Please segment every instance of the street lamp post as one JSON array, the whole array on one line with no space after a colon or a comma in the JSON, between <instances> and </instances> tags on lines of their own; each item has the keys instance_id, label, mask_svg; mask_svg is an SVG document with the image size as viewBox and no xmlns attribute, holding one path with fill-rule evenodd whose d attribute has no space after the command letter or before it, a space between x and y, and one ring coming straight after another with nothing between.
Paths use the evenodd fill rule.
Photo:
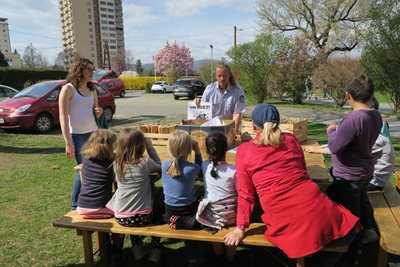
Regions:
<instances>
[{"instance_id":1,"label":"street lamp post","mask_svg":"<svg viewBox=\"0 0 400 267\"><path fill-rule=\"evenodd\" d=\"M154 67L154 82L156 82L156 60L154 56L153 57L154 65L153 63Z\"/></svg>"},{"instance_id":2,"label":"street lamp post","mask_svg":"<svg viewBox=\"0 0 400 267\"><path fill-rule=\"evenodd\" d=\"M237 31L243 31L243 29L240 29L236 27L238 26L234 26L234 48L236 48L236 39Z\"/></svg>"},{"instance_id":3,"label":"street lamp post","mask_svg":"<svg viewBox=\"0 0 400 267\"><path fill-rule=\"evenodd\" d=\"M210 80L211 78L211 84L213 81L213 45L210 44L209 47L210 45L211 53L211 59L210 66L211 64L211 69L210 71L211 75Z\"/></svg>"}]
</instances>

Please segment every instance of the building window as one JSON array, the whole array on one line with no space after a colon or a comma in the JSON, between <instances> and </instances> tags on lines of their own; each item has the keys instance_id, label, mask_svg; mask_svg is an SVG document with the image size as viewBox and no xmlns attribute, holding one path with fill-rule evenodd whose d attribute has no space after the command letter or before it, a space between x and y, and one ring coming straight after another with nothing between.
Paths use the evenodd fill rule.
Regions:
<instances>
[{"instance_id":1,"label":"building window","mask_svg":"<svg viewBox=\"0 0 400 267\"><path fill-rule=\"evenodd\" d=\"M114 16L112 15L108 15L108 18L114 18Z\"/></svg>"},{"instance_id":2,"label":"building window","mask_svg":"<svg viewBox=\"0 0 400 267\"><path fill-rule=\"evenodd\" d=\"M102 5L106 5L106 2L104 1L100 1L101 6Z\"/></svg>"},{"instance_id":3,"label":"building window","mask_svg":"<svg viewBox=\"0 0 400 267\"><path fill-rule=\"evenodd\" d=\"M90 6L91 6L91 2L87 2L87 5Z\"/></svg>"},{"instance_id":4,"label":"building window","mask_svg":"<svg viewBox=\"0 0 400 267\"><path fill-rule=\"evenodd\" d=\"M100 8L101 11L107 11L107 9L105 8Z\"/></svg>"},{"instance_id":5,"label":"building window","mask_svg":"<svg viewBox=\"0 0 400 267\"><path fill-rule=\"evenodd\" d=\"M91 19L93 17L90 15L88 15L88 18Z\"/></svg>"},{"instance_id":6,"label":"building window","mask_svg":"<svg viewBox=\"0 0 400 267\"><path fill-rule=\"evenodd\" d=\"M92 12L91 8L88 8L88 12Z\"/></svg>"},{"instance_id":7,"label":"building window","mask_svg":"<svg viewBox=\"0 0 400 267\"><path fill-rule=\"evenodd\" d=\"M112 12L113 14L114 10L115 9L108 9L108 12Z\"/></svg>"},{"instance_id":8,"label":"building window","mask_svg":"<svg viewBox=\"0 0 400 267\"><path fill-rule=\"evenodd\" d=\"M90 38L93 38L93 35L90 35Z\"/></svg>"},{"instance_id":9,"label":"building window","mask_svg":"<svg viewBox=\"0 0 400 267\"><path fill-rule=\"evenodd\" d=\"M107 3L108 6L114 6L113 3L109 3L111 2Z\"/></svg>"},{"instance_id":10,"label":"building window","mask_svg":"<svg viewBox=\"0 0 400 267\"><path fill-rule=\"evenodd\" d=\"M92 25L92 23L93 22L89 21L89 25Z\"/></svg>"},{"instance_id":11,"label":"building window","mask_svg":"<svg viewBox=\"0 0 400 267\"><path fill-rule=\"evenodd\" d=\"M108 27L102 27L102 30L108 30Z\"/></svg>"},{"instance_id":12,"label":"building window","mask_svg":"<svg viewBox=\"0 0 400 267\"><path fill-rule=\"evenodd\" d=\"M107 22L112 25L116 24L112 21Z\"/></svg>"},{"instance_id":13,"label":"building window","mask_svg":"<svg viewBox=\"0 0 400 267\"><path fill-rule=\"evenodd\" d=\"M89 32L93 32L93 29L91 28L89 28Z\"/></svg>"},{"instance_id":14,"label":"building window","mask_svg":"<svg viewBox=\"0 0 400 267\"><path fill-rule=\"evenodd\" d=\"M91 51L94 51L95 50L92 46L91 49Z\"/></svg>"},{"instance_id":15,"label":"building window","mask_svg":"<svg viewBox=\"0 0 400 267\"><path fill-rule=\"evenodd\" d=\"M110 46L110 49L116 49L116 46Z\"/></svg>"},{"instance_id":16,"label":"building window","mask_svg":"<svg viewBox=\"0 0 400 267\"><path fill-rule=\"evenodd\" d=\"M106 20L102 20L101 23L103 24L107 24L107 21Z\"/></svg>"},{"instance_id":17,"label":"building window","mask_svg":"<svg viewBox=\"0 0 400 267\"><path fill-rule=\"evenodd\" d=\"M95 56L95 54L91 54L91 57L94 58Z\"/></svg>"},{"instance_id":18,"label":"building window","mask_svg":"<svg viewBox=\"0 0 400 267\"><path fill-rule=\"evenodd\" d=\"M103 18L106 18L108 16L105 14L101 14L102 19Z\"/></svg>"},{"instance_id":19,"label":"building window","mask_svg":"<svg viewBox=\"0 0 400 267\"><path fill-rule=\"evenodd\" d=\"M111 37L115 37L115 34L111 33L110 36Z\"/></svg>"}]
</instances>

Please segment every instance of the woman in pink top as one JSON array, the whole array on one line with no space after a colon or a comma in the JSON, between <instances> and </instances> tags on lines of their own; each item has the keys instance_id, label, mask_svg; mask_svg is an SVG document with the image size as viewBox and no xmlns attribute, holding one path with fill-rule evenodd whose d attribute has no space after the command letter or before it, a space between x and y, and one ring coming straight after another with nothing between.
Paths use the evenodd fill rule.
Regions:
<instances>
[{"instance_id":1,"label":"woman in pink top","mask_svg":"<svg viewBox=\"0 0 400 267\"><path fill-rule=\"evenodd\" d=\"M237 229L225 236L225 245L238 245L245 236L245 229L249 226L254 204L254 192L258 194L263 211L262 219L266 226L265 237L285 252L288 257L297 258L312 254L318 251L331 241L359 231L359 219L343 207L329 199L309 177L307 173L305 160L301 146L296 137L289 133L282 133L279 127L280 116L275 106L267 104L261 104L255 108L252 115L254 131L257 135L253 141L241 145L237 150L236 165L238 200ZM340 258L341 254L333 253L320 253L313 258L313 266L334 266L335 262Z\"/></svg>"}]
</instances>

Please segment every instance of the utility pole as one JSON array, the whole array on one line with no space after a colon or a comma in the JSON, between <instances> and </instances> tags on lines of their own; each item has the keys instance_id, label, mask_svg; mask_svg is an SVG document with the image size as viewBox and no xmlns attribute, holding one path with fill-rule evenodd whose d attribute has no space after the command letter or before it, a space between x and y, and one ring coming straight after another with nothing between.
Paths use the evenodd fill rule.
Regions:
<instances>
[{"instance_id":1,"label":"utility pole","mask_svg":"<svg viewBox=\"0 0 400 267\"><path fill-rule=\"evenodd\" d=\"M108 60L108 69L111 70L110 54L109 49L108 43L107 41L104 45L103 63L104 68L106 68L106 63Z\"/></svg>"},{"instance_id":2,"label":"utility pole","mask_svg":"<svg viewBox=\"0 0 400 267\"><path fill-rule=\"evenodd\" d=\"M236 27L238 26L234 26L234 47L235 49L237 45L236 41L237 37L236 39L237 33L237 31L243 31L243 29L240 29Z\"/></svg>"},{"instance_id":3,"label":"utility pole","mask_svg":"<svg viewBox=\"0 0 400 267\"><path fill-rule=\"evenodd\" d=\"M210 45L211 53L211 63L210 61L211 67L211 71L210 69L211 75L210 77L211 81L212 84L213 80L213 45L210 44L209 47Z\"/></svg>"}]
</instances>

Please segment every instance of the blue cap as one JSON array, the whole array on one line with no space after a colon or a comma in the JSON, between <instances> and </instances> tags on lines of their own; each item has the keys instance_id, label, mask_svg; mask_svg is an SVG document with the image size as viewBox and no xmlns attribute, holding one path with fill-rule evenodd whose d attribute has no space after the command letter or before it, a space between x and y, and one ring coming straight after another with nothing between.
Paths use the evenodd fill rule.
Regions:
<instances>
[{"instance_id":1,"label":"blue cap","mask_svg":"<svg viewBox=\"0 0 400 267\"><path fill-rule=\"evenodd\" d=\"M263 128L264 123L267 122L273 122L279 124L280 120L280 116L278 111L276 107L272 105L268 104L260 104L253 110L252 115L252 119L254 124L261 128Z\"/></svg>"}]
</instances>

